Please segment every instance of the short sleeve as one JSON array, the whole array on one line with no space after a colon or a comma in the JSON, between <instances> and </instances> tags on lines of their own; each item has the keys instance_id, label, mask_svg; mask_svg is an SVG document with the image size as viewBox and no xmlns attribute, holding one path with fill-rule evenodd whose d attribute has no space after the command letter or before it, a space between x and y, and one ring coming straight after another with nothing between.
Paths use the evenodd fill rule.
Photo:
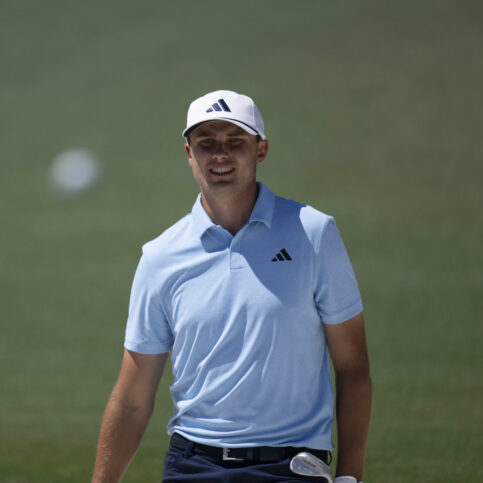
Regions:
<instances>
[{"instance_id":1,"label":"short sleeve","mask_svg":"<svg viewBox=\"0 0 483 483\"><path fill-rule=\"evenodd\" d=\"M126 329L124 347L130 351L148 354L153 354L169 352L173 343L173 336L162 306L159 294L161 288L160 283L154 278L147 255L143 254L137 268L132 286L129 307L129 312Z\"/></svg>"},{"instance_id":2,"label":"short sleeve","mask_svg":"<svg viewBox=\"0 0 483 483\"><path fill-rule=\"evenodd\" d=\"M327 324L335 324L345 321L363 311L362 302L356 278L345 247L333 218L329 217L324 226L317 255L317 284L315 298L318 312L323 322Z\"/></svg>"}]
</instances>

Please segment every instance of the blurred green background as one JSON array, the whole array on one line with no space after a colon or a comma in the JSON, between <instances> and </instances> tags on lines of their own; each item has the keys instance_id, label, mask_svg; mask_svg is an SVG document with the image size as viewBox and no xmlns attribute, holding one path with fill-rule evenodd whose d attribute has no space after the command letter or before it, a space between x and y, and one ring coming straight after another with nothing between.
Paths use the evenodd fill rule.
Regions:
<instances>
[{"instance_id":1,"label":"blurred green background","mask_svg":"<svg viewBox=\"0 0 483 483\"><path fill-rule=\"evenodd\" d=\"M197 191L185 158L181 134L189 101L209 91L224 88L252 95L263 112L271 149L258 177L280 195L302 201L335 216L353 262L364 299L374 387L374 406L365 477L368 482L446 482L475 481L483 476L482 369L483 258L482 163L483 8L480 1L285 1L129 1L3 0L0 4L0 321L0 482L86 482L91 476L102 413L119 370L130 287L142 246L190 210ZM95 153L103 163L104 182L86 197L66 198L51 191L46 177L51 162L61 151L83 147ZM168 438L164 428L171 414L168 371L160 389L155 415L124 482L159 481Z\"/></svg>"}]
</instances>

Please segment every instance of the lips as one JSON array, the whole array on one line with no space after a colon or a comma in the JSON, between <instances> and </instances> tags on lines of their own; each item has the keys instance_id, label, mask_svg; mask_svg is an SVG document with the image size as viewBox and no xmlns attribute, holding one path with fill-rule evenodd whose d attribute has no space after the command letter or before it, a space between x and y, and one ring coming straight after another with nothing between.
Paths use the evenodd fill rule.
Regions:
<instances>
[{"instance_id":1,"label":"lips","mask_svg":"<svg viewBox=\"0 0 483 483\"><path fill-rule=\"evenodd\" d=\"M214 167L209 169L210 173L211 173L217 176L225 176L234 172L235 168L233 167Z\"/></svg>"}]
</instances>

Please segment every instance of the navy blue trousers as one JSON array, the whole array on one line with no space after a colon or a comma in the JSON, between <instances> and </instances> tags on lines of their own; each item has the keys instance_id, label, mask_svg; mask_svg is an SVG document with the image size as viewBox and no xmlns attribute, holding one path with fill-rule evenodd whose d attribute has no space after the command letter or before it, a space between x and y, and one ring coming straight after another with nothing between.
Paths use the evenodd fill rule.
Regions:
<instances>
[{"instance_id":1,"label":"navy blue trousers","mask_svg":"<svg viewBox=\"0 0 483 483\"><path fill-rule=\"evenodd\" d=\"M290 459L288 458L279 462L272 462L244 461L240 462L224 461L219 458L204 454L194 453L191 445L184 449L180 449L171 445L166 455L164 463L164 472L162 483L192 482L209 483L296 483L304 482L325 483L325 478L303 476L292 473L289 467Z\"/></svg>"}]
</instances>

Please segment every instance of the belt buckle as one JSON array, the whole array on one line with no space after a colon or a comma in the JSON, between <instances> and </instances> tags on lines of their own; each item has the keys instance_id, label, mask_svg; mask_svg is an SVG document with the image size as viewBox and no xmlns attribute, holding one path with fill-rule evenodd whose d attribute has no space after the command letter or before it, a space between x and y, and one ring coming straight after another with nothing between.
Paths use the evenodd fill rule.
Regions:
<instances>
[{"instance_id":1,"label":"belt buckle","mask_svg":"<svg viewBox=\"0 0 483 483\"><path fill-rule=\"evenodd\" d=\"M223 448L223 450L222 457L223 461L244 461L244 458L230 457L229 454L231 448Z\"/></svg>"}]
</instances>

